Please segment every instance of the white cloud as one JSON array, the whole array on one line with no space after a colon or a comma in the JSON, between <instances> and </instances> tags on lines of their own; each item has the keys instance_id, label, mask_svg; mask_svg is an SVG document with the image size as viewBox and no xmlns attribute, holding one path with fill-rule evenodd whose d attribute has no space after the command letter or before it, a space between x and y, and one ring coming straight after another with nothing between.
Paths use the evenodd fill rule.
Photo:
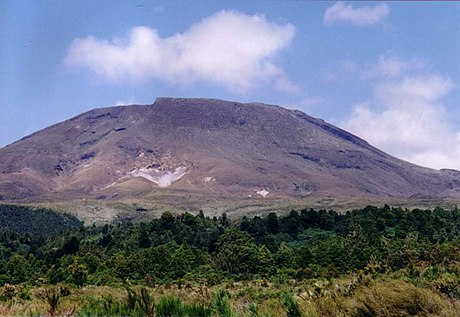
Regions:
<instances>
[{"instance_id":1,"label":"white cloud","mask_svg":"<svg viewBox=\"0 0 460 317\"><path fill-rule=\"evenodd\" d=\"M427 74L421 75L411 75L396 81L385 81L378 83L375 90L375 94L379 101L392 108L416 110L423 106L427 105L431 106L436 104L440 99L450 92L452 85L451 81L447 78L439 75Z\"/></svg>"},{"instance_id":2,"label":"white cloud","mask_svg":"<svg viewBox=\"0 0 460 317\"><path fill-rule=\"evenodd\" d=\"M419 71L423 71L427 64L425 60L419 58L415 58L408 61L403 60L397 56L392 54L384 54L379 57L378 63L361 71L361 77L364 79L384 77L388 78L392 78L399 77L404 74L417 72Z\"/></svg>"},{"instance_id":3,"label":"white cloud","mask_svg":"<svg viewBox=\"0 0 460 317\"><path fill-rule=\"evenodd\" d=\"M388 15L390 11L389 6L384 3L373 6L365 6L358 8L353 8L352 4L347 4L340 1L329 7L326 9L323 21L324 24L329 25L336 23L350 23L354 25L361 26L371 25L381 23Z\"/></svg>"},{"instance_id":4,"label":"white cloud","mask_svg":"<svg viewBox=\"0 0 460 317\"><path fill-rule=\"evenodd\" d=\"M186 85L201 81L224 87L236 92L244 92L265 85L271 85L279 89L291 92L297 90L280 67L275 63L275 57L291 43L296 29L290 24L280 25L269 21L262 15L248 15L235 11L221 11L202 20L185 31L170 37L161 37L157 30L147 27L134 27L126 39L101 40L93 37L88 37L74 40L70 47L64 60L66 65L86 67L101 78L115 82L124 80L139 81L153 78L163 80L173 84Z\"/></svg>"},{"instance_id":5,"label":"white cloud","mask_svg":"<svg viewBox=\"0 0 460 317\"><path fill-rule=\"evenodd\" d=\"M390 52L381 55L379 58L377 63L370 65L360 65L350 59L336 60L330 62L321 68L320 73L322 80L328 83L345 83L358 80L371 80L387 78L388 79L400 77L409 73L414 74L422 72L426 72L427 65L427 61L421 58L414 58L406 61L395 55Z\"/></svg>"},{"instance_id":6,"label":"white cloud","mask_svg":"<svg viewBox=\"0 0 460 317\"><path fill-rule=\"evenodd\" d=\"M442 103L442 99L452 91L453 83L449 78L441 75L421 71L416 74L410 72L411 67L410 62L406 63L398 59L397 67L390 67L392 75L400 75L400 77L388 78L388 69L382 69L380 78L375 85L372 101L355 105L350 116L341 122L341 127L365 139L375 146L395 156L416 164L439 169L444 168L460 169L460 162L457 158L460 154L460 132L456 130L445 107Z\"/></svg>"}]
</instances>

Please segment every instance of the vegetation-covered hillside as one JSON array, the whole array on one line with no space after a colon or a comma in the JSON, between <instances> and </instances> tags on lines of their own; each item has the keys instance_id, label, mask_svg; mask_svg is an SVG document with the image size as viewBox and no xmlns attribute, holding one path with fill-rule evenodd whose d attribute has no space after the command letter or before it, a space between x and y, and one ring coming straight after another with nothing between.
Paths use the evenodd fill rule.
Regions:
<instances>
[{"instance_id":1,"label":"vegetation-covered hillside","mask_svg":"<svg viewBox=\"0 0 460 317\"><path fill-rule=\"evenodd\" d=\"M0 230L0 247L3 260L0 264L0 282L16 289L33 291L40 288L58 285L74 288L81 292L95 286L113 287L119 291L108 292L124 297L119 288L129 286L125 299L120 299L119 304L129 300L130 291L141 299L141 290L171 294L177 301L186 300L180 290L189 288L188 300L201 303L210 309L209 314L219 315L215 296L220 296L242 314L256 313L256 308L246 304L236 305L241 298L268 311L268 304L276 311L293 316L295 308L299 313L323 316L331 309L331 317L341 310L345 316L390 316L385 311L395 306L400 315L442 315L458 313L460 294L460 210L409 210L385 207L370 207L341 214L331 211L305 209L282 216L272 213L264 217L245 218L234 224L224 215L218 218L187 214L177 216L167 213L148 223L121 223L83 228L66 217L69 230L58 235L50 235L45 239L40 231L32 230L27 234L15 231L17 227L9 226ZM120 306L116 310L107 301L107 297L100 297L101 302L90 302L82 296L75 300L76 313L82 314L84 309L93 309L92 314L103 313L103 309L114 309L111 314L123 314ZM202 289L195 298L189 299L193 286ZM214 295L205 292L203 288L214 290ZM172 285L177 292L171 292Z\"/></svg>"},{"instance_id":2,"label":"vegetation-covered hillside","mask_svg":"<svg viewBox=\"0 0 460 317\"><path fill-rule=\"evenodd\" d=\"M0 204L0 228L19 233L27 233L47 237L55 235L68 230L78 228L83 226L83 223L73 216L66 214L57 213L49 209L45 209L41 208L37 209L32 209L27 207L14 205Z\"/></svg>"}]
</instances>

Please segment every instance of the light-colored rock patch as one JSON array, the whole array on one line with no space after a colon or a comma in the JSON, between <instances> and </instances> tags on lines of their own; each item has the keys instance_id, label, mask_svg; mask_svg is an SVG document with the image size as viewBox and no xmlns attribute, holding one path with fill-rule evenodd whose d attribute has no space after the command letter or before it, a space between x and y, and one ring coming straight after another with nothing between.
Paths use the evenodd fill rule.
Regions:
<instances>
[{"instance_id":1,"label":"light-colored rock patch","mask_svg":"<svg viewBox=\"0 0 460 317\"><path fill-rule=\"evenodd\" d=\"M127 177L141 177L156 184L160 187L168 187L174 182L182 178L186 173L186 167L180 166L172 170L161 170L152 168L142 167L144 168L135 169L128 173Z\"/></svg>"},{"instance_id":2,"label":"light-colored rock patch","mask_svg":"<svg viewBox=\"0 0 460 317\"><path fill-rule=\"evenodd\" d=\"M263 189L256 192L256 193L261 196L265 198L269 193L267 190Z\"/></svg>"}]
</instances>

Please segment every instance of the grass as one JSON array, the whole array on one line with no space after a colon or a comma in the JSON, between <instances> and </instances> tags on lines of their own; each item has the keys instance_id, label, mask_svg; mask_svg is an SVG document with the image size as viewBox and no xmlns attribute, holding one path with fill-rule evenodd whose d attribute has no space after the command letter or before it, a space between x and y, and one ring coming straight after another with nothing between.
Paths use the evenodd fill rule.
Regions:
<instances>
[{"instance_id":1,"label":"grass","mask_svg":"<svg viewBox=\"0 0 460 317\"><path fill-rule=\"evenodd\" d=\"M186 315L187 314L185 306L183 305L181 300L177 297L173 296L165 296L161 298L156 307L156 316L159 317L181 317Z\"/></svg>"},{"instance_id":2,"label":"grass","mask_svg":"<svg viewBox=\"0 0 460 317\"><path fill-rule=\"evenodd\" d=\"M58 311L59 303L61 297L58 291L54 288L50 288L45 291L45 297L47 305L47 314L52 317L56 315Z\"/></svg>"},{"instance_id":3,"label":"grass","mask_svg":"<svg viewBox=\"0 0 460 317\"><path fill-rule=\"evenodd\" d=\"M302 313L299 305L297 301L290 292L284 292L283 296L284 306L285 306L287 310L286 315L288 317L302 317Z\"/></svg>"},{"instance_id":4,"label":"grass","mask_svg":"<svg viewBox=\"0 0 460 317\"><path fill-rule=\"evenodd\" d=\"M177 285L159 286L155 288L90 286L79 289L66 289L62 293L58 287L51 287L28 289L29 299L19 298L19 292L8 286L2 288L0 294L5 294L0 303L0 316L147 316L232 317L284 316L289 317L320 317L413 316L460 316L460 300L453 294L447 294L444 288L437 290L436 284L419 287L401 279L386 277L377 278L356 275L334 280L306 280L293 285L276 285L269 283L263 286L257 281L241 283L226 283L203 289L203 285L188 285L180 289ZM27 288L23 286L15 286L17 290Z\"/></svg>"},{"instance_id":5,"label":"grass","mask_svg":"<svg viewBox=\"0 0 460 317\"><path fill-rule=\"evenodd\" d=\"M146 288L142 287L139 292L138 297L138 304L143 313L143 316L148 317L153 317L155 314L155 303L153 298L149 291Z\"/></svg>"}]
</instances>

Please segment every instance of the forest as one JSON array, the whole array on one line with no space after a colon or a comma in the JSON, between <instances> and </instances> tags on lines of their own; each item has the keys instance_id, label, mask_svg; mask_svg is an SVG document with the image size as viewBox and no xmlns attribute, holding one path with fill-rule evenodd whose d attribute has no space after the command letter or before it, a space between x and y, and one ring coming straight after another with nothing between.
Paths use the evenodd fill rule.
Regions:
<instances>
[{"instance_id":1,"label":"forest","mask_svg":"<svg viewBox=\"0 0 460 317\"><path fill-rule=\"evenodd\" d=\"M460 309L460 209L446 210L438 207L432 210L393 208L387 205L380 207L369 206L363 209L340 213L330 210L303 209L282 215L273 212L266 215L232 220L226 215L210 218L201 212L196 215L165 212L158 219L140 223L122 222L86 227L75 217L46 210L10 205L0 205L0 285L1 315L9 315L153 316L334 316L459 316Z\"/></svg>"}]
</instances>

